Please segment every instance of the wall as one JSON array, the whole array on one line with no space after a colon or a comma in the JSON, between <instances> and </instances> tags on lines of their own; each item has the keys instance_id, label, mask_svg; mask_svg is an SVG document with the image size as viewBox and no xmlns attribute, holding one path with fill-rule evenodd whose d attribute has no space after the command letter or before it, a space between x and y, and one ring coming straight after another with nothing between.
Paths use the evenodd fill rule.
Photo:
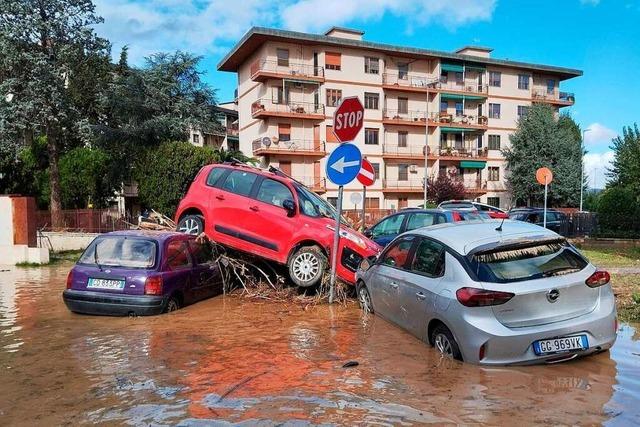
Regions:
<instances>
[{"instance_id":1,"label":"wall","mask_svg":"<svg viewBox=\"0 0 640 427\"><path fill-rule=\"evenodd\" d=\"M57 252L61 251L76 250L83 250L90 244L93 239L99 235L98 233L86 233L64 232L42 232L43 237L41 244L42 246L49 247L49 243L53 251Z\"/></svg>"}]
</instances>

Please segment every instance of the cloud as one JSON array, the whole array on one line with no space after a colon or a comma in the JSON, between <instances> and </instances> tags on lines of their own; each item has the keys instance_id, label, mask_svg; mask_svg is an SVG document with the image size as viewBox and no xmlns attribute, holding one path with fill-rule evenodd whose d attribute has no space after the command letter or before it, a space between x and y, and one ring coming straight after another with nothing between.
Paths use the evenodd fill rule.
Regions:
<instances>
[{"instance_id":1,"label":"cloud","mask_svg":"<svg viewBox=\"0 0 640 427\"><path fill-rule=\"evenodd\" d=\"M617 132L601 124L596 122L589 125L586 129L590 129L590 131L586 132L584 137L585 139L585 145L594 147L597 146L601 146L608 147L611 143L611 139L619 135Z\"/></svg>"},{"instance_id":2,"label":"cloud","mask_svg":"<svg viewBox=\"0 0 640 427\"><path fill-rule=\"evenodd\" d=\"M614 151L608 151L603 153L589 153L584 156L584 173L587 178L588 186L591 188L604 188L608 180L606 173L612 162L614 157Z\"/></svg>"},{"instance_id":3,"label":"cloud","mask_svg":"<svg viewBox=\"0 0 640 427\"><path fill-rule=\"evenodd\" d=\"M491 20L497 0L420 0L414 1L394 0L244 0L237 2L226 0L96 0L97 11L106 21L97 27L98 33L113 42L116 57L124 44L129 45L130 62L139 63L143 57L155 52L181 49L201 54L226 52L251 26L273 26L292 30L322 32L333 25L342 25L380 20L387 13L406 20L406 28L415 28L437 21L451 30L470 22Z\"/></svg>"}]
</instances>

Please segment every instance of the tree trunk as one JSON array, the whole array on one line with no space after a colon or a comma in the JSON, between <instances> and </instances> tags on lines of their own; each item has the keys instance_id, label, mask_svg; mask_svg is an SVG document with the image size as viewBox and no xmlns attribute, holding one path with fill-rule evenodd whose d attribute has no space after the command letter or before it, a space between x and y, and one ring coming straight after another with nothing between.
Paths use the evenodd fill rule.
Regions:
<instances>
[{"instance_id":1,"label":"tree trunk","mask_svg":"<svg viewBox=\"0 0 640 427\"><path fill-rule=\"evenodd\" d=\"M64 222L62 212L61 196L60 175L58 165L59 158L58 135L58 131L53 127L47 127L47 142L49 157L50 192L50 209L52 225L51 223L52 230L64 228Z\"/></svg>"}]
</instances>

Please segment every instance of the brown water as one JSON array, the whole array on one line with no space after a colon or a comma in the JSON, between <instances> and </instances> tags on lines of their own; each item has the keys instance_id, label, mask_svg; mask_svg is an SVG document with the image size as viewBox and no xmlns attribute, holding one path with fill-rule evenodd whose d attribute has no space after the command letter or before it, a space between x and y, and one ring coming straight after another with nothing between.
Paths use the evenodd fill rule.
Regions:
<instances>
[{"instance_id":1,"label":"brown water","mask_svg":"<svg viewBox=\"0 0 640 427\"><path fill-rule=\"evenodd\" d=\"M235 423L360 424L483 423L504 425L540 423L549 424L640 424L640 325L622 325L613 351L558 365L517 368L484 368L441 359L434 350L376 316L364 316L355 305L303 309L294 305L220 297L205 301L172 314L149 318L112 318L75 315L67 311L60 298L69 265L48 268L16 269L0 273L0 425L45 425L94 423L147 425L154 424L198 425L223 422ZM353 360L360 362L358 367L342 368L343 363Z\"/></svg>"}]
</instances>

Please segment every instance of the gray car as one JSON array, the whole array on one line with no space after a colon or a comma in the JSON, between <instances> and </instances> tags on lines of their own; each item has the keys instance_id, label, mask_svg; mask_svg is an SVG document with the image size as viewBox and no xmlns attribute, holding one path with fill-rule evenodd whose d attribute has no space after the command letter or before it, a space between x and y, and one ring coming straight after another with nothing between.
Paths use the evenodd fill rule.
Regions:
<instances>
[{"instance_id":1,"label":"gray car","mask_svg":"<svg viewBox=\"0 0 640 427\"><path fill-rule=\"evenodd\" d=\"M363 261L357 273L357 294L362 307L401 327L446 355L470 363L492 365L527 364L559 362L609 349L615 343L617 324L615 301L607 272L596 268L562 237L551 231L526 222L493 220L486 222L448 223L415 230L401 235L388 245L376 259Z\"/></svg>"}]
</instances>

